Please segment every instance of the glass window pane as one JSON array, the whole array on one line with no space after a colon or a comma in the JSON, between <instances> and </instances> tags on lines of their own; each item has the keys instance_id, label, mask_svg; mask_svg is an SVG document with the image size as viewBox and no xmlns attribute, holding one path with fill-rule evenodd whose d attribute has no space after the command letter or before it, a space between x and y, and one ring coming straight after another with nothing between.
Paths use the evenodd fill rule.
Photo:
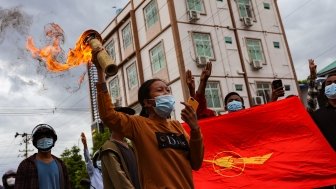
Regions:
<instances>
[{"instance_id":1,"label":"glass window pane","mask_svg":"<svg viewBox=\"0 0 336 189\"><path fill-rule=\"evenodd\" d=\"M268 3L263 3L264 7L264 9L270 9L270 4Z\"/></svg>"},{"instance_id":2,"label":"glass window pane","mask_svg":"<svg viewBox=\"0 0 336 189\"><path fill-rule=\"evenodd\" d=\"M246 40L247 46L248 54L251 61L254 60L264 61L264 57L261 45L261 41L259 40L252 39L248 39Z\"/></svg>"},{"instance_id":3,"label":"glass window pane","mask_svg":"<svg viewBox=\"0 0 336 189\"><path fill-rule=\"evenodd\" d=\"M162 42L159 43L159 44L154 47L154 48L150 50L151 61L153 74L156 73L166 66L165 59L164 51Z\"/></svg>"},{"instance_id":4,"label":"glass window pane","mask_svg":"<svg viewBox=\"0 0 336 189\"><path fill-rule=\"evenodd\" d=\"M203 6L201 1L203 0L189 0L187 1L189 10L194 10L198 12L203 12Z\"/></svg>"},{"instance_id":5,"label":"glass window pane","mask_svg":"<svg viewBox=\"0 0 336 189\"><path fill-rule=\"evenodd\" d=\"M115 58L116 54L115 51L114 40L112 40L106 45L105 49L106 48L107 53L111 56L114 61L116 57Z\"/></svg>"},{"instance_id":6,"label":"glass window pane","mask_svg":"<svg viewBox=\"0 0 336 189\"><path fill-rule=\"evenodd\" d=\"M136 87L137 85L138 87L138 83L137 72L135 63L132 64L132 65L127 68L127 72L128 82L129 89L132 89Z\"/></svg>"},{"instance_id":7,"label":"glass window pane","mask_svg":"<svg viewBox=\"0 0 336 189\"><path fill-rule=\"evenodd\" d=\"M193 38L195 46L196 51L196 55L202 57L214 58L213 53L212 45L211 41L210 34L202 33L193 33Z\"/></svg>"},{"instance_id":8,"label":"glass window pane","mask_svg":"<svg viewBox=\"0 0 336 189\"><path fill-rule=\"evenodd\" d=\"M112 79L109 84L110 88L110 94L113 102L120 97L120 93L119 82L118 77L116 77Z\"/></svg>"},{"instance_id":9,"label":"glass window pane","mask_svg":"<svg viewBox=\"0 0 336 189\"><path fill-rule=\"evenodd\" d=\"M144 12L145 16L146 24L147 29L154 25L158 20L159 18L156 2L156 1L153 0L145 7Z\"/></svg>"},{"instance_id":10,"label":"glass window pane","mask_svg":"<svg viewBox=\"0 0 336 189\"><path fill-rule=\"evenodd\" d=\"M273 42L274 48L280 48L280 43L278 42Z\"/></svg>"},{"instance_id":11,"label":"glass window pane","mask_svg":"<svg viewBox=\"0 0 336 189\"><path fill-rule=\"evenodd\" d=\"M130 24L127 24L122 31L123 44L124 48L125 49L132 44L132 37Z\"/></svg>"},{"instance_id":12,"label":"glass window pane","mask_svg":"<svg viewBox=\"0 0 336 189\"><path fill-rule=\"evenodd\" d=\"M221 102L222 97L221 96L219 86L219 82L208 82L206 88L205 92L205 96L207 101L207 106L210 108L220 108L222 107Z\"/></svg>"}]
</instances>

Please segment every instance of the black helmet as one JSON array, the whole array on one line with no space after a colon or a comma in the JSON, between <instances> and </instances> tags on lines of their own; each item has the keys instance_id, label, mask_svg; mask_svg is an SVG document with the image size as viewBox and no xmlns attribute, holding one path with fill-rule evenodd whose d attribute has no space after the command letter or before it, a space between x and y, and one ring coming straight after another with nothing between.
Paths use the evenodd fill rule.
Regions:
<instances>
[{"instance_id":1,"label":"black helmet","mask_svg":"<svg viewBox=\"0 0 336 189\"><path fill-rule=\"evenodd\" d=\"M12 188L8 185L7 180L8 178L13 177L15 178L16 176L16 171L14 170L9 170L7 171L6 171L4 175L2 177L3 186L6 188Z\"/></svg>"},{"instance_id":2,"label":"black helmet","mask_svg":"<svg viewBox=\"0 0 336 189\"><path fill-rule=\"evenodd\" d=\"M56 133L52 127L50 125L46 124L38 124L32 131L32 137L33 145L36 147L37 140L41 138L43 136L51 136L53 139L55 144L56 140L57 142L57 137Z\"/></svg>"}]
</instances>

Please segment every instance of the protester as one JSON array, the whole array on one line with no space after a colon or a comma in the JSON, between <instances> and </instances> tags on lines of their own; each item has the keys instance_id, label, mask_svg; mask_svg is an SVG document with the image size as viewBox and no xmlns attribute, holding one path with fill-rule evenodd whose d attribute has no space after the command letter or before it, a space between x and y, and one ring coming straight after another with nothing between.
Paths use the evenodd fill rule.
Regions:
<instances>
[{"instance_id":1,"label":"protester","mask_svg":"<svg viewBox=\"0 0 336 189\"><path fill-rule=\"evenodd\" d=\"M320 107L320 108L312 113L312 117L324 135L335 151L336 151L336 129L335 125L336 121L336 73L335 73L328 75L325 81L325 85L324 92L325 95L328 99L328 104L325 106Z\"/></svg>"},{"instance_id":2,"label":"protester","mask_svg":"<svg viewBox=\"0 0 336 189\"><path fill-rule=\"evenodd\" d=\"M202 71L200 78L200 83L198 87L196 94L195 91L195 83L193 75L192 77L192 72L189 70L187 70L186 75L186 81L189 91L190 96L194 98L199 104L197 111L197 120L201 119L215 116L215 114L213 110L207 108L207 102L205 96L205 90L207 83L209 77L210 77L212 69L212 63L208 62L205 67Z\"/></svg>"},{"instance_id":3,"label":"protester","mask_svg":"<svg viewBox=\"0 0 336 189\"><path fill-rule=\"evenodd\" d=\"M336 121L336 73L333 73L328 75L325 81L325 86L323 90L324 91L324 95L327 97L328 101L327 105L321 107L317 110L311 113L312 117L319 128L329 143L333 148L336 152L336 129L335 125ZM323 187L325 189L329 188L331 189L336 188L336 185L333 186Z\"/></svg>"},{"instance_id":4,"label":"protester","mask_svg":"<svg viewBox=\"0 0 336 189\"><path fill-rule=\"evenodd\" d=\"M17 172L13 170L10 170L6 171L2 178L3 188L6 189L14 189L15 183L16 173Z\"/></svg>"},{"instance_id":5,"label":"protester","mask_svg":"<svg viewBox=\"0 0 336 189\"><path fill-rule=\"evenodd\" d=\"M231 92L227 94L224 99L225 108L229 113L239 111L243 109L245 109L243 98L237 93L235 92Z\"/></svg>"},{"instance_id":6,"label":"protester","mask_svg":"<svg viewBox=\"0 0 336 189\"><path fill-rule=\"evenodd\" d=\"M114 109L104 81L104 76L100 66L96 64L98 72L99 83L97 84L99 112L105 126L109 127L114 132L119 132L128 138L132 140L139 154L138 156L139 168L141 179L141 186L146 189L169 188L181 188L185 189L194 188L192 177L192 169L197 170L201 167L204 152L202 135L197 120L196 113L191 106L184 102L180 102L185 106L181 113L182 120L186 122L190 128L190 137L178 121L168 119L174 107L175 101L172 95L170 95L170 89L166 83L160 79L149 79L140 86L138 94L138 100L142 107L141 116L133 115L129 115L115 111Z\"/></svg>"},{"instance_id":7,"label":"protester","mask_svg":"<svg viewBox=\"0 0 336 189\"><path fill-rule=\"evenodd\" d=\"M82 131L81 135L81 139L84 149L84 157L86 164L87 171L90 178L91 185L94 186L91 188L99 189L103 189L102 173L101 170L97 164L91 161L88 149L86 137L84 133Z\"/></svg>"},{"instance_id":8,"label":"protester","mask_svg":"<svg viewBox=\"0 0 336 189\"><path fill-rule=\"evenodd\" d=\"M105 189L117 189L122 188L137 189L141 188L140 183L139 177L139 173L137 161L135 150L132 145L131 141L125 138L123 134L117 131L112 131L110 128L111 134L110 139L105 142L100 149L100 158L102 163L103 179ZM133 109L126 107L116 107L115 109L116 111L125 113L129 115L133 115L136 113Z\"/></svg>"},{"instance_id":9,"label":"protester","mask_svg":"<svg viewBox=\"0 0 336 189\"><path fill-rule=\"evenodd\" d=\"M57 136L55 131L50 125L46 124L39 124L33 129L32 134L32 138L33 144L38 150L38 152L22 161L17 169L17 173L15 183L15 189L35 189L39 188L41 189L54 188L69 189L71 188L67 171L65 165L62 160L51 154L51 150L54 146L57 140Z\"/></svg>"}]
</instances>

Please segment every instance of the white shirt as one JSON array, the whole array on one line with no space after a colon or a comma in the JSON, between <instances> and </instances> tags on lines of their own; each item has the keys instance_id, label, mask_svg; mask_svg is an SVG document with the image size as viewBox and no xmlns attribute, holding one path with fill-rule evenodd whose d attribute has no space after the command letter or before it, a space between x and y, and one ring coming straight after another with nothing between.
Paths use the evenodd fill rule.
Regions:
<instances>
[{"instance_id":1,"label":"white shirt","mask_svg":"<svg viewBox=\"0 0 336 189\"><path fill-rule=\"evenodd\" d=\"M88 149L84 149L84 156L86 164L87 171L90 178L91 184L91 189L95 189L92 187L95 187L97 189L101 189L105 188L103 186L102 174L101 172L97 167L96 169L93 165L92 159L91 161L89 154Z\"/></svg>"}]
</instances>

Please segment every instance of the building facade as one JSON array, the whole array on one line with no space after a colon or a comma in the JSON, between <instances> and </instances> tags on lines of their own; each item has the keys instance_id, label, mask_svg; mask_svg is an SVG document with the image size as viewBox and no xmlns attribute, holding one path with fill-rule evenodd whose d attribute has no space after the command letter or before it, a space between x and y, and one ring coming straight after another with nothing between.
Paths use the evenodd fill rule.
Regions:
<instances>
[{"instance_id":1,"label":"building facade","mask_svg":"<svg viewBox=\"0 0 336 189\"><path fill-rule=\"evenodd\" d=\"M185 82L185 70L191 70L195 78L197 88L201 71L208 60L213 64L211 76L207 84L206 95L208 107L220 114L224 112L224 98L227 93L234 91L242 95L246 107L269 102L271 97L271 82L275 79L282 79L285 89L285 95L298 95L298 88L296 76L276 0L130 0L127 5L123 8L101 33L104 45L109 54L114 60L119 69L118 74L107 79L108 86L113 102L116 106L129 106L139 112L141 108L137 101L137 92L142 82L152 78L160 78L166 81L170 85L177 102L186 100L189 96L189 92ZM180 120L180 112L183 107L178 102L173 117Z\"/></svg>"}]
</instances>

